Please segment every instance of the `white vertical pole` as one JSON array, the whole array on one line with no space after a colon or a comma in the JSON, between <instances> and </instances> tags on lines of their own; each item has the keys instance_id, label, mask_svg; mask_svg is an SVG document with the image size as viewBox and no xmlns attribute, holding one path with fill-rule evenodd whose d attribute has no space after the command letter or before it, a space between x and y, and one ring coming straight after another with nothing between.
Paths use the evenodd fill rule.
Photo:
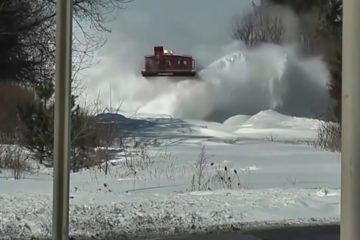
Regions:
<instances>
[{"instance_id":1,"label":"white vertical pole","mask_svg":"<svg viewBox=\"0 0 360 240\"><path fill-rule=\"evenodd\" d=\"M342 102L342 159L341 194L341 240L360 240L360 46L360 0L343 0L343 42Z\"/></svg>"},{"instance_id":2,"label":"white vertical pole","mask_svg":"<svg viewBox=\"0 0 360 240\"><path fill-rule=\"evenodd\" d=\"M56 19L56 62L55 85L55 102L54 147L54 171L53 194L53 240L69 240L69 167L70 147L70 124L71 114L70 110L71 88L72 54L72 0L57 0Z\"/></svg>"}]
</instances>

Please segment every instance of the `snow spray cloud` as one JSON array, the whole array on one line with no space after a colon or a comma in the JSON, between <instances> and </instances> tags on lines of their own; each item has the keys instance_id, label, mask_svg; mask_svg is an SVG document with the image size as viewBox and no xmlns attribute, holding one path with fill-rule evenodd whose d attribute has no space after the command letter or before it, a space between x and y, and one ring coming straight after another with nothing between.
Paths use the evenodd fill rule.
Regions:
<instances>
[{"instance_id":1,"label":"snow spray cloud","mask_svg":"<svg viewBox=\"0 0 360 240\"><path fill-rule=\"evenodd\" d=\"M121 104L121 111L161 114L168 114L175 117L221 121L226 118L238 114L254 114L262 110L273 109L286 114L301 116L318 116L327 110L329 100L326 89L326 84L328 77L327 69L320 58L303 58L297 53L295 48L272 45L264 45L255 49L248 49L239 42L232 42L221 34L216 34L213 26L205 27L206 19L213 19L210 9L201 13L210 15L203 17L203 22L194 21L189 16L187 24L183 23L187 18L180 18L168 17L179 14L175 7L169 5L169 11L158 11L159 7L154 5L155 1L151 3L135 1L139 4L149 4L142 10L126 10L121 17L118 25L114 27L112 36L97 57L99 63L84 73L86 92L82 97L82 103L87 106L97 102L102 106L115 108ZM173 51L182 54L193 54L198 64L203 67L199 74L203 81L186 80L178 82L172 82L165 78L155 81L149 81L141 76L140 72L143 65L143 58L145 54L151 54L154 45L160 44L166 35L166 47L174 46ZM191 7L190 15L195 15L196 8ZM213 11L218 8L218 1L214 1ZM150 14L151 6L158 14ZM234 6L242 1L233 0ZM162 7L165 2L159 0ZM204 47L203 42L210 44ZM189 46L195 46L191 50ZM193 1L189 1L190 6Z\"/></svg>"},{"instance_id":2,"label":"snow spray cloud","mask_svg":"<svg viewBox=\"0 0 360 240\"><path fill-rule=\"evenodd\" d=\"M210 48L199 49L193 53L200 65L207 66L200 71L199 75L202 81L187 80L176 82L166 78L159 79L155 81L149 81L140 75L140 68L143 59L141 51L137 51L130 46L125 46L128 50L119 54L118 59L128 55L131 50L133 58L121 64L111 59L103 59L102 70L97 69L96 79L101 79L99 88L94 89L101 89L101 99L105 105L109 102L110 94L113 103L123 101L123 109L127 111L137 111L141 113L162 114L167 114L175 117L221 121L231 116L239 114L252 115L262 110L273 109L283 113L298 116L315 117L325 112L329 102L326 86L328 75L325 65L320 58L303 58L298 55L294 48L271 45L266 45L253 49L248 49L238 42L236 42L222 48L216 48L212 53ZM112 69L110 77L106 75L108 69ZM213 57L218 59L211 61ZM119 72L114 72L115 68Z\"/></svg>"},{"instance_id":3,"label":"snow spray cloud","mask_svg":"<svg viewBox=\"0 0 360 240\"><path fill-rule=\"evenodd\" d=\"M282 47L274 45L264 45L258 48L249 50L243 47L242 49L229 54L215 61L200 73L202 77L212 88L212 100L211 105L212 111L209 117L211 119L220 120L233 115L240 114L247 114L251 115L266 109L273 109L283 113L298 116L313 117L317 117L325 113L329 104L329 98L326 86L328 77L328 73L324 63L318 58L303 58L299 56L294 48L288 47Z\"/></svg>"}]
</instances>

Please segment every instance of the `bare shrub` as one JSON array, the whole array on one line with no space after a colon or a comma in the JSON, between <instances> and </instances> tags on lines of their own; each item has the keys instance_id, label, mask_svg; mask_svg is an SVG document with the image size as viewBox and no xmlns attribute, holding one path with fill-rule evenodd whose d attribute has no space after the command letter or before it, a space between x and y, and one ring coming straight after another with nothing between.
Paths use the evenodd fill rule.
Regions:
<instances>
[{"instance_id":1,"label":"bare shrub","mask_svg":"<svg viewBox=\"0 0 360 240\"><path fill-rule=\"evenodd\" d=\"M135 146L131 147L123 145L124 156L125 160L125 167L131 171L133 175L135 175L140 171L146 170L153 166L155 162L154 158L150 155L148 148L149 147L144 144L142 144L136 143Z\"/></svg>"},{"instance_id":2,"label":"bare shrub","mask_svg":"<svg viewBox=\"0 0 360 240\"><path fill-rule=\"evenodd\" d=\"M205 146L203 146L194 167L194 172L192 176L191 182L191 186L190 191L203 191L212 190L217 188L224 189L232 189L235 187L240 188L241 186L240 178L237 170L229 167L225 165L224 166L220 164L217 165L212 162L209 165L208 160L208 155L207 157Z\"/></svg>"},{"instance_id":3,"label":"bare shrub","mask_svg":"<svg viewBox=\"0 0 360 240\"><path fill-rule=\"evenodd\" d=\"M287 184L293 186L297 185L298 181L296 177L290 176L289 176L285 178Z\"/></svg>"},{"instance_id":4,"label":"bare shrub","mask_svg":"<svg viewBox=\"0 0 360 240\"><path fill-rule=\"evenodd\" d=\"M271 43L280 44L284 41L285 27L281 17L277 16L273 16L271 13L266 11L266 8L257 6L253 6L253 11L242 17L236 20L232 31L232 35L234 39L242 41L245 45L250 47L255 46L259 44L266 43Z\"/></svg>"},{"instance_id":5,"label":"bare shrub","mask_svg":"<svg viewBox=\"0 0 360 240\"><path fill-rule=\"evenodd\" d=\"M267 141L275 142L280 140L272 133L271 133L264 139Z\"/></svg>"},{"instance_id":6,"label":"bare shrub","mask_svg":"<svg viewBox=\"0 0 360 240\"><path fill-rule=\"evenodd\" d=\"M139 171L148 170L154 165L156 159L165 157L161 155L157 156L152 156L149 151L149 148L146 144L137 142L133 137L126 138L124 137L117 137L103 145L96 148L95 151L96 154L94 159L92 159L92 165L96 166L95 170L99 170L106 175L112 175L111 170L114 166L117 171L113 173L122 177L133 176L135 177Z\"/></svg>"},{"instance_id":7,"label":"bare shrub","mask_svg":"<svg viewBox=\"0 0 360 240\"><path fill-rule=\"evenodd\" d=\"M194 167L194 173L192 177L191 187L191 191L195 191L195 190L199 191L208 190L208 182L209 184L207 173L207 158L205 146L203 146Z\"/></svg>"},{"instance_id":8,"label":"bare shrub","mask_svg":"<svg viewBox=\"0 0 360 240\"><path fill-rule=\"evenodd\" d=\"M11 145L0 145L0 168L4 169L8 169L11 170L13 175L14 179L20 179L27 170L28 172L31 168L27 161L29 159L29 155L24 153L23 149L17 146Z\"/></svg>"},{"instance_id":9,"label":"bare shrub","mask_svg":"<svg viewBox=\"0 0 360 240\"><path fill-rule=\"evenodd\" d=\"M322 121L318 129L317 133L317 137L315 142L315 146L320 148L323 149L338 152L342 151L341 150L341 126L339 123L335 122L328 122Z\"/></svg>"},{"instance_id":10,"label":"bare shrub","mask_svg":"<svg viewBox=\"0 0 360 240\"><path fill-rule=\"evenodd\" d=\"M104 153L105 159L105 173L107 176L109 169L109 148L112 144L116 135L116 126L112 125L106 125L102 132L103 134L103 140L105 148L105 155Z\"/></svg>"},{"instance_id":11,"label":"bare shrub","mask_svg":"<svg viewBox=\"0 0 360 240\"><path fill-rule=\"evenodd\" d=\"M212 188L221 188L226 189L241 188L241 185L240 178L236 169L231 168L227 166L223 166L219 165L220 166L214 166L215 170L210 179L210 181Z\"/></svg>"},{"instance_id":12,"label":"bare shrub","mask_svg":"<svg viewBox=\"0 0 360 240\"><path fill-rule=\"evenodd\" d=\"M88 162L88 166L87 168L95 167L95 170L100 170L100 172L105 174L106 175L111 175L111 166L116 165L115 163L111 163L110 161L111 159L111 155L113 151L108 147L99 147L95 149L95 155L90 161L86 161Z\"/></svg>"}]
</instances>

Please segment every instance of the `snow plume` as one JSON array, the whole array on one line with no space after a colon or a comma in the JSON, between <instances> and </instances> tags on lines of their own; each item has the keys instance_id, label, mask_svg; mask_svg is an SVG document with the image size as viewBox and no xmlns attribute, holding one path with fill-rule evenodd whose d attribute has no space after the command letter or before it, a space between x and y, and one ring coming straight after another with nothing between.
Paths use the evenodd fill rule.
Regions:
<instances>
[{"instance_id":1,"label":"snow plume","mask_svg":"<svg viewBox=\"0 0 360 240\"><path fill-rule=\"evenodd\" d=\"M237 52L228 55L214 62L201 72L201 76L212 86L212 111L210 118L220 119L237 114L247 114L251 115L265 109L273 109L283 113L300 116L313 117L318 116L326 111L329 100L326 87L328 76L327 70L320 58L303 58L299 56L294 48L288 47L282 47L274 45L264 45L255 49L248 49L244 48Z\"/></svg>"},{"instance_id":2,"label":"snow plume","mask_svg":"<svg viewBox=\"0 0 360 240\"><path fill-rule=\"evenodd\" d=\"M286 114L309 117L315 117L325 112L328 106L329 99L326 88L328 73L325 65L320 58L303 58L296 52L295 48L272 45L264 45L258 48L248 49L238 42L233 43L222 48L204 47L196 49L193 53L199 65L206 66L199 73L201 81L186 80L174 82L167 78L161 78L151 82L140 75L144 53L148 53L152 48L141 48L133 42L123 48L117 50L118 54L113 58L102 58L100 65L91 70L92 87L88 90L93 91L92 96L99 96L99 100L105 105L123 102L122 109L128 111L137 111L142 113L163 114L168 114L175 117L221 121L230 116L238 114L254 114L262 110L273 109Z\"/></svg>"}]
</instances>

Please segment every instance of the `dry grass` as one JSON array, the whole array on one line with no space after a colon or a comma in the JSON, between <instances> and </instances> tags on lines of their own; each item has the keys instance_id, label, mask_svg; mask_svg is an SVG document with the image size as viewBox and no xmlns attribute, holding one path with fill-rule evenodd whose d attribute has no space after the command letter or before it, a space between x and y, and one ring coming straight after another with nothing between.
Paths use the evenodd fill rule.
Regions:
<instances>
[{"instance_id":1,"label":"dry grass","mask_svg":"<svg viewBox=\"0 0 360 240\"><path fill-rule=\"evenodd\" d=\"M194 170L191 181L191 186L190 191L205 191L217 189L227 189L242 188L239 175L237 170L230 167L226 165L216 164L212 162L209 163L207 154L206 153L206 148L203 146L196 162L195 163Z\"/></svg>"}]
</instances>

